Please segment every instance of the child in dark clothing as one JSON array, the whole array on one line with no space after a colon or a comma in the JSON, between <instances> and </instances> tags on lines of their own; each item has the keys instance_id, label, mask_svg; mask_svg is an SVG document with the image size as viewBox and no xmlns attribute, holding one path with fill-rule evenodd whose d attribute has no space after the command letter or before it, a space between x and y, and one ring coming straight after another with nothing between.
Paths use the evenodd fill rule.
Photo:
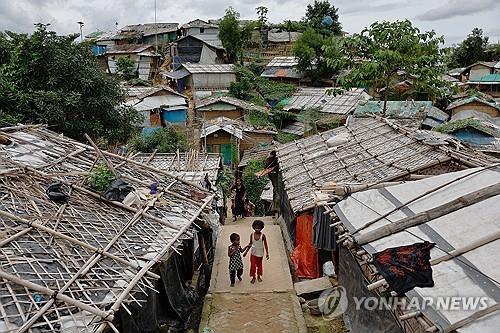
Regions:
<instances>
[{"instance_id":1,"label":"child in dark clothing","mask_svg":"<svg viewBox=\"0 0 500 333\"><path fill-rule=\"evenodd\" d=\"M230 236L231 245L228 246L229 266L230 279L231 283L231 287L234 287L235 280L236 274L240 282L242 280L243 270L243 264L241 256L241 253L247 249L247 245L242 249L240 245L240 236L236 233L232 233Z\"/></svg>"}]
</instances>

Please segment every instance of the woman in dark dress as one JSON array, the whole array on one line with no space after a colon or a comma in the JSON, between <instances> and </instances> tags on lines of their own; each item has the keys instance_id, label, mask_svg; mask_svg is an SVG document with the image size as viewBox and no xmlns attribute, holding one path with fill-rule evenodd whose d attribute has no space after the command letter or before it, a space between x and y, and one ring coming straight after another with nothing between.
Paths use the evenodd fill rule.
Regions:
<instances>
[{"instance_id":1,"label":"woman in dark dress","mask_svg":"<svg viewBox=\"0 0 500 333\"><path fill-rule=\"evenodd\" d=\"M244 186L243 186L241 178L237 178L234 185L232 186L231 191L235 191L235 194L233 203L232 207L233 221L236 221L237 217L240 216L243 218L245 215L245 205L246 191Z\"/></svg>"}]
</instances>

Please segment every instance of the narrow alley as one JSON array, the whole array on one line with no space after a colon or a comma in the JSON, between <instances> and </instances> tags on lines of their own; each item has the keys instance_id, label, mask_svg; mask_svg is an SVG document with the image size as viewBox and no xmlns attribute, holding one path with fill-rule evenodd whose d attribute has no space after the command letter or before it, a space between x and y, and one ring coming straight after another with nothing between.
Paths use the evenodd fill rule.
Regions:
<instances>
[{"instance_id":1,"label":"narrow alley","mask_svg":"<svg viewBox=\"0 0 500 333\"><path fill-rule=\"evenodd\" d=\"M235 332L292 332L305 333L307 329L298 299L293 290L293 285L288 264L287 257L280 228L271 217L254 217L227 223L223 227L218 240L212 275L211 285L205 300L200 328L200 332L212 332L216 333ZM262 282L250 283L249 272L249 255L243 258L244 266L243 282L236 282L235 287L230 287L227 250L229 243L229 235L234 232L240 234L242 247L248 243L252 231L251 224L256 219L264 220L265 226L263 231L268 240L270 257L268 261L264 260L264 273Z\"/></svg>"}]
</instances>

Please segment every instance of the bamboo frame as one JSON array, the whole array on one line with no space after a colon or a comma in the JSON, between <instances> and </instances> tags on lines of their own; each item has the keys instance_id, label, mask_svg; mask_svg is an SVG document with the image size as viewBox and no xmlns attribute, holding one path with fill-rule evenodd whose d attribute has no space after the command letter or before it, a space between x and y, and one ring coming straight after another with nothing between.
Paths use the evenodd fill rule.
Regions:
<instances>
[{"instance_id":1,"label":"bamboo frame","mask_svg":"<svg viewBox=\"0 0 500 333\"><path fill-rule=\"evenodd\" d=\"M29 147L21 160L18 151L11 154L9 148L0 147L0 229L7 233L0 235L0 287L0 312L8 329L21 322L19 333L38 328L55 331L62 320L80 320L83 316L89 325L119 331L111 322L115 312L122 308L127 311L127 304L134 302L141 305L136 293L148 293L154 290L152 281L161 277L151 269L172 252L180 253L183 241L196 236L194 221L208 210L215 195L208 192L199 185L133 160L136 156L125 157L101 151L91 142L91 147L57 135L38 126L17 126L0 129L1 133L19 145ZM159 193L146 204L138 208L128 207L119 202L108 200L85 185L88 174L98 160L103 160L135 188L148 187L153 181L158 183ZM66 202L58 204L50 200L45 193L46 186L53 181L60 181L69 198ZM36 300L32 291L46 296ZM193 154L190 161L192 168L197 155ZM125 281L121 285L115 281Z\"/></svg>"}]
</instances>

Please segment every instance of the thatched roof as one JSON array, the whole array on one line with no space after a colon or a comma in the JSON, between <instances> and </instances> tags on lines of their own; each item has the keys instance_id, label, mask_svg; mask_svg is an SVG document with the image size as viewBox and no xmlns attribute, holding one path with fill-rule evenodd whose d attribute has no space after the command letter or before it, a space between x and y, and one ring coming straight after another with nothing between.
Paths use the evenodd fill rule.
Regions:
<instances>
[{"instance_id":1,"label":"thatched roof","mask_svg":"<svg viewBox=\"0 0 500 333\"><path fill-rule=\"evenodd\" d=\"M35 332L54 332L67 330L100 332L111 326L115 312L132 302L140 303L138 295L152 293L154 280L160 277L152 271L156 264L167 258L171 251L180 251L183 240L193 237L195 220L202 217L213 196L201 187L124 157L101 151L36 126L18 126L0 129L0 137L4 139L0 147L0 273L2 280L0 287L0 329L16 331L21 327ZM149 195L147 201L140 201L136 206L109 200L86 185L89 172L98 164L105 164L137 191L148 188L155 181L158 185L158 195ZM46 193L48 185L56 181L62 183L62 190L67 196L67 200L60 202L51 201Z\"/></svg>"},{"instance_id":2,"label":"thatched roof","mask_svg":"<svg viewBox=\"0 0 500 333\"><path fill-rule=\"evenodd\" d=\"M480 166L490 163L483 155L475 156L469 151L457 151L447 142L439 138L434 138L432 133L421 131L410 132L396 126L388 120L355 118L349 120L347 125L316 135L278 146L277 154L286 192L292 209L295 214L314 207L314 200L312 192L319 188L326 182L367 183L375 183L395 180L437 165L454 162L461 166Z\"/></svg>"}]
</instances>

